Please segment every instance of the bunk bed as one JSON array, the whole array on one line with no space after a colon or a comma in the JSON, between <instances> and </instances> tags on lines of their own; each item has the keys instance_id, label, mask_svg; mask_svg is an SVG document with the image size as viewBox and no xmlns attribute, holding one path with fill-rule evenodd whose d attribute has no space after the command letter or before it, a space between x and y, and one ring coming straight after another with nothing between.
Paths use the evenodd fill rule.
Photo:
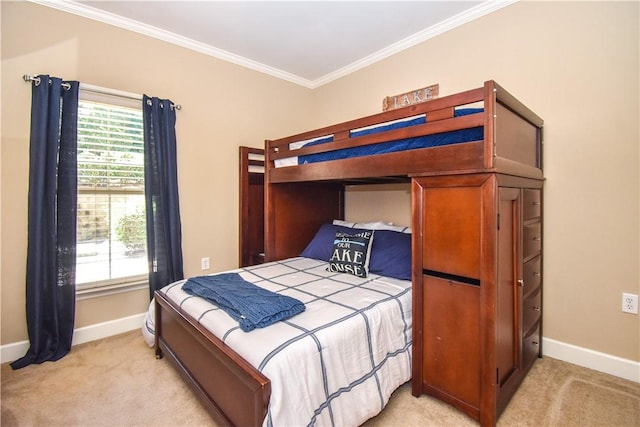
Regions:
<instances>
[{"instance_id":1,"label":"bunk bed","mask_svg":"<svg viewBox=\"0 0 640 427\"><path fill-rule=\"evenodd\" d=\"M285 138L265 141L265 264L287 262L303 253L324 225L344 217L344 193L347 185L378 183L411 182L412 192L411 279L412 311L412 392L416 396L426 393L450 403L484 425L493 425L541 351L542 310L542 119L494 81L488 81L481 87L419 104L342 123ZM268 410L272 385L270 379L163 293L157 292L154 301L156 356L167 356L213 414L229 425L262 425ZM396 150L395 142L409 140L409 145ZM385 147L378 153L370 152L377 146Z\"/></svg>"},{"instance_id":2,"label":"bunk bed","mask_svg":"<svg viewBox=\"0 0 640 427\"><path fill-rule=\"evenodd\" d=\"M264 261L264 149L241 146L239 150L239 228L239 258L241 267L259 264Z\"/></svg>"}]
</instances>

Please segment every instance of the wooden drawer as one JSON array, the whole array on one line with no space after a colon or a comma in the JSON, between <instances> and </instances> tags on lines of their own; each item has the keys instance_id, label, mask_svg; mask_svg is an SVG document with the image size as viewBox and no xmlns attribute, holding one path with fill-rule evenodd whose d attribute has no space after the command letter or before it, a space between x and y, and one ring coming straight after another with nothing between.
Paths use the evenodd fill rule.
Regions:
<instances>
[{"instance_id":1,"label":"wooden drawer","mask_svg":"<svg viewBox=\"0 0 640 427\"><path fill-rule=\"evenodd\" d=\"M541 256L537 256L524 264L523 271L523 294L522 294L525 298L530 294L540 285L541 281Z\"/></svg>"},{"instance_id":2,"label":"wooden drawer","mask_svg":"<svg viewBox=\"0 0 640 427\"><path fill-rule=\"evenodd\" d=\"M540 217L541 213L541 190L525 189L523 191L523 216L524 220Z\"/></svg>"},{"instance_id":3,"label":"wooden drawer","mask_svg":"<svg viewBox=\"0 0 640 427\"><path fill-rule=\"evenodd\" d=\"M533 256L537 255L541 249L541 223L532 223L534 224L525 225L523 231L523 258L526 260Z\"/></svg>"},{"instance_id":4,"label":"wooden drawer","mask_svg":"<svg viewBox=\"0 0 640 427\"><path fill-rule=\"evenodd\" d=\"M523 342L522 354L523 358L523 366L525 370L532 364L539 355L540 351L540 344L541 340L539 323L538 326L528 335L524 337Z\"/></svg>"},{"instance_id":5,"label":"wooden drawer","mask_svg":"<svg viewBox=\"0 0 640 427\"><path fill-rule=\"evenodd\" d=\"M541 315L541 289L542 288L538 287L533 294L528 297L524 299L522 308L523 312L523 333L528 333L534 324L540 319Z\"/></svg>"}]
</instances>

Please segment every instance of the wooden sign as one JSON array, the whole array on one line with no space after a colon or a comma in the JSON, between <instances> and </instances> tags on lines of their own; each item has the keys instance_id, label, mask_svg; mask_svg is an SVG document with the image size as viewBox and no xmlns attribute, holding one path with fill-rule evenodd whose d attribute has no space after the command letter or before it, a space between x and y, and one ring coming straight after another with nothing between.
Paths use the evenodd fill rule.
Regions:
<instances>
[{"instance_id":1,"label":"wooden sign","mask_svg":"<svg viewBox=\"0 0 640 427\"><path fill-rule=\"evenodd\" d=\"M383 99L383 111L386 111L424 102L438 97L439 89L439 84L429 86L394 96L387 97Z\"/></svg>"}]
</instances>

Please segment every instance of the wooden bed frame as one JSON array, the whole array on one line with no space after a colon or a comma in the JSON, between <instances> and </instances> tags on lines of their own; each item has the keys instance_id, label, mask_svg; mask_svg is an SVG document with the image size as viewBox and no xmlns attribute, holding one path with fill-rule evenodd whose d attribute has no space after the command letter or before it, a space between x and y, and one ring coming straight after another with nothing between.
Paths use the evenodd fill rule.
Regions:
<instances>
[{"instance_id":1,"label":"wooden bed frame","mask_svg":"<svg viewBox=\"0 0 640 427\"><path fill-rule=\"evenodd\" d=\"M265 252L266 262L297 256L312 238L320 225L337 218L344 218L344 186L361 183L414 182L415 188L427 188L431 179L446 179L448 186L468 185L473 180L487 179L516 186L542 187L542 120L524 105L493 81L487 81L482 87L420 104L358 119L289 137L265 142ZM156 292L156 357L167 356L212 414L227 425L248 426L262 425L270 397L270 381L257 370L160 293ZM422 310L424 264L415 257L423 251L416 229L422 234L422 225L414 224L413 258L414 306L414 345L413 392L416 396L426 392L453 404L485 425L494 425L500 413L532 364L529 360L517 380L509 382L509 392L500 395L492 367L495 363L495 355L487 354L487 362L478 368L480 379L477 401L470 403L456 396L454 392L437 390L423 375L423 341L422 314L415 312ZM357 158L279 168L274 167L274 160L298 155L363 145L484 125L484 139L480 141ZM493 279L489 275L497 266L484 266L484 260L478 287L483 290L479 309L482 326L479 339L484 350L488 350L496 338L491 329L499 319L491 312ZM350 130L419 114L427 115L427 124L350 139ZM334 135L334 142L297 150L294 154L288 148L291 142L329 135ZM453 118L453 108L483 103L484 113ZM413 222L421 218L417 204L422 200L413 195ZM494 239L481 247L483 251L492 251ZM457 276L442 276L451 283ZM494 194L484 186L481 194ZM487 256L487 262L496 262L494 256Z\"/></svg>"},{"instance_id":2,"label":"wooden bed frame","mask_svg":"<svg viewBox=\"0 0 640 427\"><path fill-rule=\"evenodd\" d=\"M265 186L266 208L265 248L268 261L287 258L300 253L311 239L320 225L334 218L343 218L343 190L345 185L354 184L409 182L411 177L430 174L438 175L489 172L496 172L542 180L541 119L523 104L493 81L488 81L482 87L411 106L366 117L276 140L266 141L266 167ZM481 141L410 150L365 157L344 159L279 168L274 165L276 159L317 153L469 128L484 126L485 137ZM409 117L426 115L427 124L354 138L348 136L351 130ZM289 143L321 137L333 134L335 141L294 150L289 150ZM483 103L484 113L453 118L454 108L477 105Z\"/></svg>"},{"instance_id":3,"label":"wooden bed frame","mask_svg":"<svg viewBox=\"0 0 640 427\"><path fill-rule=\"evenodd\" d=\"M264 149L241 146L238 151L240 156L239 163L240 167L239 176L239 232L240 236L239 243L239 258L241 267L249 266L262 263L264 259Z\"/></svg>"}]
</instances>

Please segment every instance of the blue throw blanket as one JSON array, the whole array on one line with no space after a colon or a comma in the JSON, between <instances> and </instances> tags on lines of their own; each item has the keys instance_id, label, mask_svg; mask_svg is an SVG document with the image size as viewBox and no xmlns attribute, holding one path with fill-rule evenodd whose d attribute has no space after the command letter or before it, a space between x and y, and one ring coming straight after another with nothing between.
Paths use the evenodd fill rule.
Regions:
<instances>
[{"instance_id":1,"label":"blue throw blanket","mask_svg":"<svg viewBox=\"0 0 640 427\"><path fill-rule=\"evenodd\" d=\"M182 288L186 293L206 299L222 309L238 322L243 331L248 332L254 329L268 326L276 322L287 319L304 311L306 306L300 301L291 297L273 292L255 285L245 280L237 273L224 273L219 275L193 277L188 279L184 284Z\"/></svg>"}]
</instances>

